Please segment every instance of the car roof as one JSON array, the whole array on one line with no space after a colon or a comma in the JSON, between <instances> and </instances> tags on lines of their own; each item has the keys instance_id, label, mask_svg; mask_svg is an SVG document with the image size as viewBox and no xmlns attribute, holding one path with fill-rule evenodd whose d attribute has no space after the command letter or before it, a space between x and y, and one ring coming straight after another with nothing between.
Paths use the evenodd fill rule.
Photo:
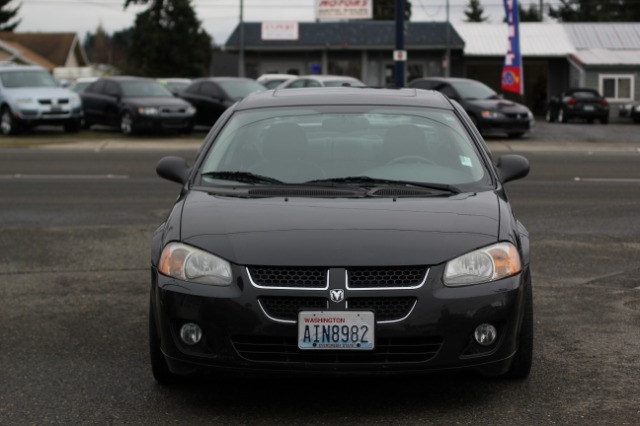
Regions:
<instances>
[{"instance_id":1,"label":"car roof","mask_svg":"<svg viewBox=\"0 0 640 426\"><path fill-rule=\"evenodd\" d=\"M195 80L194 79L193 82L206 81L221 82L226 81L251 81L255 82L256 80L250 78L240 77L233 77L228 76L224 77L209 77L199 78Z\"/></svg>"},{"instance_id":2,"label":"car roof","mask_svg":"<svg viewBox=\"0 0 640 426\"><path fill-rule=\"evenodd\" d=\"M37 65L20 65L8 62L0 62L0 71L19 71L38 70L43 71L41 70L47 71L45 68Z\"/></svg>"},{"instance_id":3,"label":"car roof","mask_svg":"<svg viewBox=\"0 0 640 426\"><path fill-rule=\"evenodd\" d=\"M337 75L326 75L324 74L320 75L316 75L313 74L309 75L304 75L296 77L296 79L303 79L301 78L310 79L314 79L319 81L340 80L358 80L357 78L349 76Z\"/></svg>"},{"instance_id":4,"label":"car roof","mask_svg":"<svg viewBox=\"0 0 640 426\"><path fill-rule=\"evenodd\" d=\"M253 93L246 97L236 105L236 110L245 110L257 108L328 105L358 105L391 106L432 107L453 110L453 106L447 98L439 92L416 89L387 89L340 87L323 87L316 88L280 89Z\"/></svg>"},{"instance_id":5,"label":"car roof","mask_svg":"<svg viewBox=\"0 0 640 426\"><path fill-rule=\"evenodd\" d=\"M143 77L131 76L109 76L107 77L102 77L99 79L104 80L109 80L118 82L137 81L151 81L156 82L156 80L152 78Z\"/></svg>"}]
</instances>

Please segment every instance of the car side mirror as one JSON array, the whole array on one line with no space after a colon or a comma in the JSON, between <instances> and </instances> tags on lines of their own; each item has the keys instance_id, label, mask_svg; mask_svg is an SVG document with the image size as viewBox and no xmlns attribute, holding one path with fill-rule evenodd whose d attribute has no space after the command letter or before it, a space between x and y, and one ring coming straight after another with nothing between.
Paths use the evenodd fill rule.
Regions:
<instances>
[{"instance_id":1,"label":"car side mirror","mask_svg":"<svg viewBox=\"0 0 640 426\"><path fill-rule=\"evenodd\" d=\"M526 177L530 170L529 160L521 155L510 154L499 156L497 167L498 176L503 184L508 182Z\"/></svg>"},{"instance_id":2,"label":"car side mirror","mask_svg":"<svg viewBox=\"0 0 640 426\"><path fill-rule=\"evenodd\" d=\"M181 157L173 156L163 157L156 165L156 173L161 177L170 181L182 184L186 183L190 173L190 169L185 159Z\"/></svg>"}]
</instances>

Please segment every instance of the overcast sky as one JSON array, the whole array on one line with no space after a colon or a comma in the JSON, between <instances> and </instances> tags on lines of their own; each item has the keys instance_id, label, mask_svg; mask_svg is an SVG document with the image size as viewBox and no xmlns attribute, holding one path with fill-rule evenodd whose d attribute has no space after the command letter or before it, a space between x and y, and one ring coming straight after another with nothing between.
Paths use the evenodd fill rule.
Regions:
<instances>
[{"instance_id":1,"label":"overcast sky","mask_svg":"<svg viewBox=\"0 0 640 426\"><path fill-rule=\"evenodd\" d=\"M123 8L124 0L13 0L8 7L22 3L19 13L21 22L15 31L26 32L76 32L83 40L87 32L94 32L100 24L109 33L127 28L133 25L136 14L142 11L145 7L131 6L125 11ZM265 20L291 20L303 22L314 21L314 8L315 0L244 0L244 20L248 22L259 22ZM192 0L196 13L204 28L214 38L215 44L223 44L239 21L240 0ZM412 0L412 21L445 21L446 0ZM504 15L502 0L480 0L486 15L490 17L490 22L501 23ZM462 22L465 17L463 12L470 0L450 0L450 18L452 22ZM526 8L531 0L521 0Z\"/></svg>"}]
</instances>

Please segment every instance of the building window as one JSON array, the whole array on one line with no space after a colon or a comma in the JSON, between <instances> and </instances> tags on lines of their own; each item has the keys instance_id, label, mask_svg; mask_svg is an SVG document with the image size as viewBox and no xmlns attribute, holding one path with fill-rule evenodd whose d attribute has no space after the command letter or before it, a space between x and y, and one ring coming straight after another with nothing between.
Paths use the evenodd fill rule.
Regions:
<instances>
[{"instance_id":1,"label":"building window","mask_svg":"<svg viewBox=\"0 0 640 426\"><path fill-rule=\"evenodd\" d=\"M599 90L605 98L615 101L632 101L634 96L634 75L599 75Z\"/></svg>"}]
</instances>

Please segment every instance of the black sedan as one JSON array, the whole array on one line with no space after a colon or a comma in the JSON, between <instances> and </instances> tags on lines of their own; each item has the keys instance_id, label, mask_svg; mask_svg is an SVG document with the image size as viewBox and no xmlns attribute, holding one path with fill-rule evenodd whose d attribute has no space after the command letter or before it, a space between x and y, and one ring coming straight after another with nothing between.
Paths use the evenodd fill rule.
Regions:
<instances>
[{"instance_id":1,"label":"black sedan","mask_svg":"<svg viewBox=\"0 0 640 426\"><path fill-rule=\"evenodd\" d=\"M82 99L85 117L85 125L89 127L95 124L119 127L123 134L127 135L145 131L170 131L191 132L193 128L193 119L196 111L189 103L173 96L171 92L154 79L122 76L102 78L91 84L80 93Z\"/></svg>"},{"instance_id":2,"label":"black sedan","mask_svg":"<svg viewBox=\"0 0 640 426\"><path fill-rule=\"evenodd\" d=\"M190 103L197 109L196 120L197 125L209 126L213 125L220 115L229 107L251 93L266 90L264 86L252 79L247 78L227 77L209 77L194 80L187 88L179 92L179 96Z\"/></svg>"},{"instance_id":3,"label":"black sedan","mask_svg":"<svg viewBox=\"0 0 640 426\"><path fill-rule=\"evenodd\" d=\"M438 92L418 90L362 89L340 87L254 93L227 110L210 131L193 166L180 157L165 157L156 165L159 176L180 183L181 192L166 220L152 236L149 337L152 372L160 383L170 383L205 370L252 373L364 374L433 372L467 368L488 375L527 378L532 364L533 310L529 239L526 229L514 216L503 184L528 174L529 162L519 155L503 155L495 168L485 144L464 111Z\"/></svg>"},{"instance_id":4,"label":"black sedan","mask_svg":"<svg viewBox=\"0 0 640 426\"><path fill-rule=\"evenodd\" d=\"M588 123L592 123L597 119L603 124L607 124L609 121L610 108L607 100L595 90L586 88L576 88L565 91L550 99L547 109L546 118L548 122L557 122L566 123L572 119L586 119Z\"/></svg>"},{"instance_id":5,"label":"black sedan","mask_svg":"<svg viewBox=\"0 0 640 426\"><path fill-rule=\"evenodd\" d=\"M484 134L497 133L505 133L512 138L518 138L529 132L534 124L534 116L526 106L504 99L492 89L483 83L472 79L454 78L428 77L413 80L409 83L409 87L439 91L461 104L480 132Z\"/></svg>"}]
</instances>

